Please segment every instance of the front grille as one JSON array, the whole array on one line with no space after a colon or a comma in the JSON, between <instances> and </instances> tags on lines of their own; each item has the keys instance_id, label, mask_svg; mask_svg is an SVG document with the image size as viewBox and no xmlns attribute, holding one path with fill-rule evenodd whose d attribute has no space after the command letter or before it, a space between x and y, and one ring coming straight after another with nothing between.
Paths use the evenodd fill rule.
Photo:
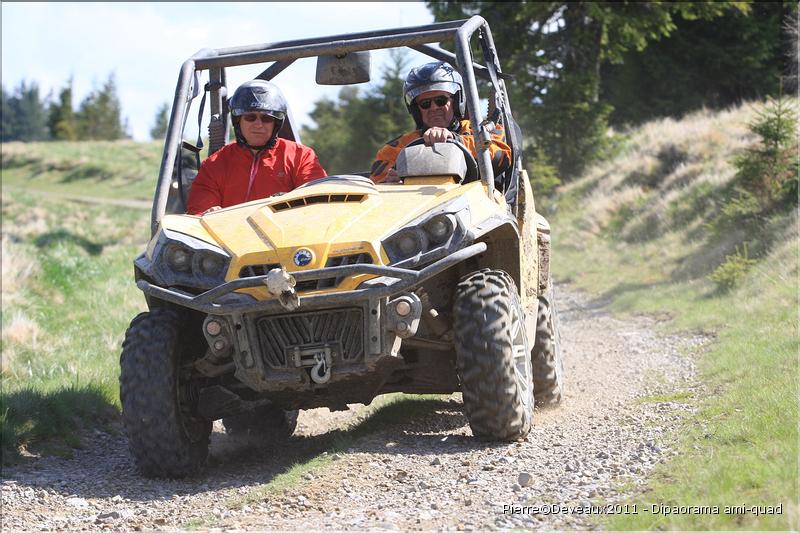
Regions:
<instances>
[{"instance_id":1,"label":"front grille","mask_svg":"<svg viewBox=\"0 0 800 533\"><path fill-rule=\"evenodd\" d=\"M280 268L280 264L265 264L263 265L250 265L242 267L240 271L239 277L242 278L247 277L260 276L268 274L270 270L276 268Z\"/></svg>"},{"instance_id":2,"label":"front grille","mask_svg":"<svg viewBox=\"0 0 800 533\"><path fill-rule=\"evenodd\" d=\"M325 268L359 264L372 264L372 258L370 254L366 253L361 253L357 254L354 254L329 258L326 263ZM325 278L316 281L316 290L328 289L336 287L344 280L344 276L337 277Z\"/></svg>"},{"instance_id":3,"label":"front grille","mask_svg":"<svg viewBox=\"0 0 800 533\"><path fill-rule=\"evenodd\" d=\"M344 276L339 276L306 281L297 283L295 290L298 292L303 292L335 288L343 281ZM359 264L372 264L372 258L370 254L366 253L359 253L341 256L330 257L325 264L325 268ZM280 268L280 264L265 264L263 265L249 265L241 268L239 277L245 277L265 275L274 268Z\"/></svg>"},{"instance_id":4,"label":"front grille","mask_svg":"<svg viewBox=\"0 0 800 533\"><path fill-rule=\"evenodd\" d=\"M334 362L348 362L363 359L364 351L363 324L363 315L361 307L275 316L265 316L255 320L262 356L266 364L274 368L294 368L292 356L296 349L329 348Z\"/></svg>"}]
</instances>

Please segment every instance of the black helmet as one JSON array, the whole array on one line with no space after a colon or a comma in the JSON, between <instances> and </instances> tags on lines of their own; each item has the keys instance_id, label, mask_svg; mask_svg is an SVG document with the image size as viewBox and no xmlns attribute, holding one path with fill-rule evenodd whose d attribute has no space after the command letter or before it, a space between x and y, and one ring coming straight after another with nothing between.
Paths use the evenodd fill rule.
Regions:
<instances>
[{"instance_id":1,"label":"black helmet","mask_svg":"<svg viewBox=\"0 0 800 533\"><path fill-rule=\"evenodd\" d=\"M280 89L273 83L263 80L256 79L244 83L238 87L228 102L231 113L236 138L239 143L257 150L272 147L285 119L287 112L287 103ZM240 116L250 112L256 112L268 115L275 119L275 125L272 135L266 144L261 146L249 146L240 131Z\"/></svg>"},{"instance_id":2,"label":"black helmet","mask_svg":"<svg viewBox=\"0 0 800 533\"><path fill-rule=\"evenodd\" d=\"M423 93L431 91L445 91L454 96L454 120L458 122L465 114L465 101L463 91L463 83L461 75L450 65L442 61L437 61L413 68L409 73L403 86L404 100L407 107L419 128L423 127L420 111L415 101L416 97Z\"/></svg>"}]
</instances>

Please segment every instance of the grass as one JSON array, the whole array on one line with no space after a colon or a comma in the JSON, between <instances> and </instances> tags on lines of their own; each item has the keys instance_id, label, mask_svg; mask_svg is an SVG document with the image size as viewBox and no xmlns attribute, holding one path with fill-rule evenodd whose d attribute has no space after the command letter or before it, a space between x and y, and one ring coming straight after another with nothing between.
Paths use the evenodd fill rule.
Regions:
<instances>
[{"instance_id":1,"label":"grass","mask_svg":"<svg viewBox=\"0 0 800 533\"><path fill-rule=\"evenodd\" d=\"M68 452L70 448L79 444L78 435L86 427L106 425L116 419L119 405L118 390L118 359L122 336L130 319L145 307L143 298L132 282L132 260L143 248L149 235L147 211L70 202L15 189L4 190L2 197L2 252L3 266L2 289L2 390L0 394L3 462L8 463L16 458L20 447L36 453Z\"/></svg>"},{"instance_id":2,"label":"grass","mask_svg":"<svg viewBox=\"0 0 800 533\"><path fill-rule=\"evenodd\" d=\"M120 198L150 200L154 191L161 160L162 144L157 142L141 143L130 141L88 142L49 142L27 143L15 142L2 144L2 181L4 187L35 189L45 191L108 198Z\"/></svg>"},{"instance_id":3,"label":"grass","mask_svg":"<svg viewBox=\"0 0 800 533\"><path fill-rule=\"evenodd\" d=\"M670 120L653 123L632 134L629 147L620 157L590 171L585 177L564 189L552 221L555 275L597 295L620 314L649 313L672 317L666 328L673 332L703 332L715 335L715 341L699 358L699 370L708 393L702 397L647 398L641 401L679 401L696 405L699 411L686 418L677 438L679 455L657 469L644 492L636 497L640 507L653 504L674 505L740 505L783 506L781 515L727 514L712 515L647 513L611 517L605 525L611 529L746 529L768 530L797 528L800 523L798 483L798 355L800 348L798 325L798 242L800 238L797 209L775 213L753 234L739 234L735 228L725 235L713 231L705 222L720 206L713 193L725 187L735 173L730 165L734 154L752 140L744 127L754 112L751 105L718 114L697 113L680 124ZM723 292L708 278L742 239L758 239L760 253L739 284ZM636 168L645 176L670 146L673 162L643 187L641 177L624 182Z\"/></svg>"},{"instance_id":4,"label":"grass","mask_svg":"<svg viewBox=\"0 0 800 533\"><path fill-rule=\"evenodd\" d=\"M637 400L640 403L659 403L672 402L683 403L693 399L695 395L691 392L687 391L678 391L673 393L667 394L649 396L641 398Z\"/></svg>"}]
</instances>

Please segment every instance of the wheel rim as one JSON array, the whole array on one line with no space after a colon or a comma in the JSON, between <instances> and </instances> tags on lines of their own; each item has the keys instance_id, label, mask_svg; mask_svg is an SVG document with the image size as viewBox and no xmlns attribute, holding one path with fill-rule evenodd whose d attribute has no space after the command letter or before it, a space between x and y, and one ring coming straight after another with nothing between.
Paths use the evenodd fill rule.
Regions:
<instances>
[{"instance_id":1,"label":"wheel rim","mask_svg":"<svg viewBox=\"0 0 800 533\"><path fill-rule=\"evenodd\" d=\"M521 398L522 403L527 407L530 405L532 396L531 383L531 364L525 331L523 325L523 320L518 310L515 305L512 309L511 336L512 340L513 358L515 375Z\"/></svg>"}]
</instances>

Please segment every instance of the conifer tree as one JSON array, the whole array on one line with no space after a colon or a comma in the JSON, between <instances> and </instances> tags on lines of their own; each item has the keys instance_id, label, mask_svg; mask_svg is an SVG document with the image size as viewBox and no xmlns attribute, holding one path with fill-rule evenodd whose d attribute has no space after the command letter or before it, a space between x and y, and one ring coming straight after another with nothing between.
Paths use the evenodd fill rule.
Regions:
<instances>
[{"instance_id":1,"label":"conifer tree","mask_svg":"<svg viewBox=\"0 0 800 533\"><path fill-rule=\"evenodd\" d=\"M81 103L77 114L79 135L80 139L104 140L116 140L128 137L127 133L123 124L121 114L121 106L117 95L115 77L112 73L102 87L91 92Z\"/></svg>"},{"instance_id":2,"label":"conifer tree","mask_svg":"<svg viewBox=\"0 0 800 533\"><path fill-rule=\"evenodd\" d=\"M73 81L71 77L64 88L60 90L58 101L52 103L49 109L48 126L51 138L55 140L67 140L72 141L78 139L78 131L75 113L73 107Z\"/></svg>"},{"instance_id":3,"label":"conifer tree","mask_svg":"<svg viewBox=\"0 0 800 533\"><path fill-rule=\"evenodd\" d=\"M153 140L163 140L166 134L168 126L168 118L169 108L168 104L164 103L158 109L156 113L154 124L150 131L150 135Z\"/></svg>"}]
</instances>

